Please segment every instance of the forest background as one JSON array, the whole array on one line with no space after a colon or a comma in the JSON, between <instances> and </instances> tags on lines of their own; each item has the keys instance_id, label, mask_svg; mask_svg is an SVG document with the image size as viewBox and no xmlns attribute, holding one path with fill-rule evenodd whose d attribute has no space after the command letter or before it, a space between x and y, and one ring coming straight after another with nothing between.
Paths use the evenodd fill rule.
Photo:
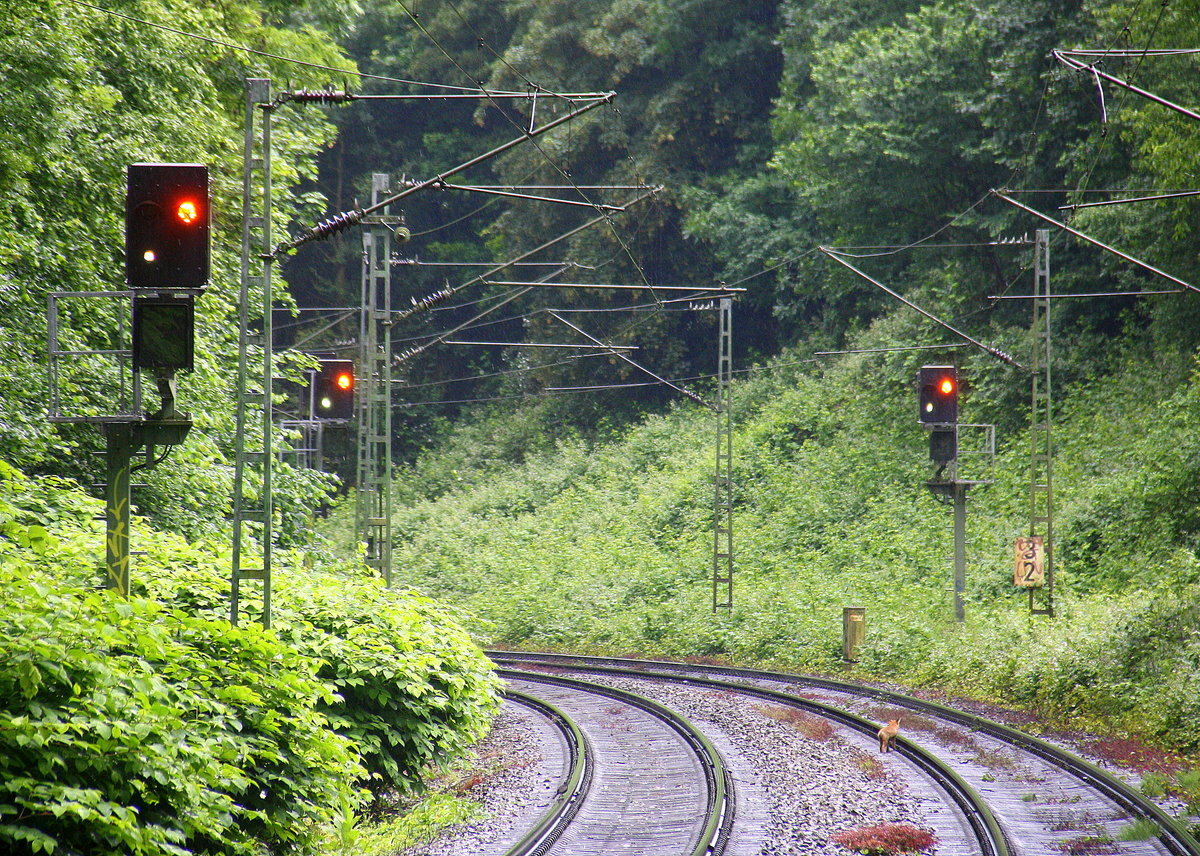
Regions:
<instances>
[{"instance_id":1,"label":"forest background","mask_svg":"<svg viewBox=\"0 0 1200 856\"><path fill-rule=\"evenodd\" d=\"M570 262L569 282L745 287L734 308L737 588L732 612L710 611L713 414L624 361L523 348L432 348L396 364L397 579L452 605L430 629L462 622L490 644L713 657L815 670L839 669L841 607L866 606L870 628L857 669L866 675L1002 698L1068 723L1134 731L1178 753L1194 753L1200 704L1199 305L1195 291L1055 301L1053 315L1058 577L1055 619L1032 615L1011 582L1011 540L1028 529L1029 375L952 335L815 250L823 244L859 254L854 264L932 313L1025 364L1033 347L1028 301L995 299L1032 290L1031 248L1019 239L1046 225L989 193L994 187L1188 281L1196 279L1197 197L1075 209L1079 203L1194 189L1198 122L1055 62L1052 48L1102 48L1104 69L1189 108L1200 103L1194 55L1154 55L1152 49L1193 47L1200 4L1183 2L896 2L658 0L330 2L16 2L0 32L0 336L11 371L0 374L1 563L12 584L94 586L103 530L90 521L103 441L92 427L47 423L46 295L121 288L124 166L135 161L206 162L213 173L214 284L198 303L197 369L179 384L197 427L136 493L141 540L170 546L137 562L138 593L190 615L219 615L232 460L243 79L269 76L277 87L345 88L362 93L448 94L425 83L537 93L537 100L433 99L287 110L274 139L277 218L292 232L367 200L372 172L425 181L570 108L552 93L615 90L615 101L462 177L472 185L556 185L559 198L615 205L637 193L599 186L663 186L660 192L562 243L538 260ZM397 305L467 283L483 263L505 262L596 215L594 208L492 198L441 188L404 200L410 239L395 274ZM543 289L465 331L485 341L561 341L569 332L546 310L569 309L592 336L637 347L636 361L711 401L716 343L715 313L616 292ZM931 471L914 408L917 366L955 362L968 380L963 418L997 426L995 484L970 495L967 621L956 626L949 605L950 516L924 489ZM282 259L278 322L279 372L299 380L307 353L353 354L362 244L351 230ZM308 511L345 493L346 482L283 464L275 485L281 549L333 575L347 574L403 610L429 610L417 594L379 594L346 557L344 513L314 541ZM1172 291L1172 283L1052 229L1051 280L1055 293ZM504 286L474 286L395 326L398 350L427 342L504 299ZM465 637L450 658L474 687L436 757L452 756L488 717L490 688ZM111 316L79 304L65 326L80 348L112 347ZM113 393L96 358L67 386L75 407L101 413ZM35 702L45 683L10 670L8 680ZM185 596L196 572L212 597ZM351 457L331 430L330 459Z\"/></svg>"}]
</instances>

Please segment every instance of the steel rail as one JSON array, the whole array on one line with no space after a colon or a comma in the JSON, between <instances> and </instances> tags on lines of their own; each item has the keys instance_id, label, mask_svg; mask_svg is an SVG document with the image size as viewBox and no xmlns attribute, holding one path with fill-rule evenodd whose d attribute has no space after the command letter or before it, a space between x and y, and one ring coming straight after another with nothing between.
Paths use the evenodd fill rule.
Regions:
<instances>
[{"instance_id":1,"label":"steel rail","mask_svg":"<svg viewBox=\"0 0 1200 856\"><path fill-rule=\"evenodd\" d=\"M1007 856L1011 853L1007 840L995 815L975 790L944 761L902 736L898 736L895 743L900 753L933 779L962 813L985 856ZM833 721L872 738L879 724L851 712L813 700L774 690L690 675L672 675L619 666L568 666L595 673L647 680L665 680L750 696L801 709ZM504 654L488 654L495 660L505 660Z\"/></svg>"},{"instance_id":2,"label":"steel rail","mask_svg":"<svg viewBox=\"0 0 1200 856\"><path fill-rule=\"evenodd\" d=\"M1136 817L1150 819L1158 825L1161 832L1158 838L1173 856L1200 856L1200 845L1179 821L1133 787L1068 750L1014 728L977 715L968 713L934 702L883 690L865 689L856 685L829 679L807 679L803 682L836 691L857 693L946 719L1020 748L1075 776Z\"/></svg>"},{"instance_id":3,"label":"steel rail","mask_svg":"<svg viewBox=\"0 0 1200 856\"><path fill-rule=\"evenodd\" d=\"M561 784L551 805L530 830L505 852L503 856L543 856L566 829L578 811L591 785L592 767L589 744L579 727L567 714L551 703L509 688L501 693L506 698L535 710L551 721L563 735L570 755L569 773L565 781Z\"/></svg>"},{"instance_id":4,"label":"steel rail","mask_svg":"<svg viewBox=\"0 0 1200 856\"><path fill-rule=\"evenodd\" d=\"M709 739L685 718L663 705L637 694L605 686L569 678L509 669L498 669L497 674L503 677L564 687L611 698L640 709L659 719L681 736L695 754L705 775L707 787L707 820L695 845L689 852L689 856L717 856L722 853L728 840L733 820L734 793L729 773L719 752Z\"/></svg>"},{"instance_id":5,"label":"steel rail","mask_svg":"<svg viewBox=\"0 0 1200 856\"><path fill-rule=\"evenodd\" d=\"M679 670L801 684L833 691L863 696L947 719L1023 749L1074 775L1135 816L1153 820L1160 828L1158 839L1173 856L1200 856L1200 845L1182 823L1132 786L1068 750L991 719L904 694L834 679L728 666L695 665L678 662L552 654L548 655L525 652L488 652L493 661L523 661L553 664L554 660L564 661L577 669L588 663L611 663L646 675L648 670Z\"/></svg>"}]
</instances>

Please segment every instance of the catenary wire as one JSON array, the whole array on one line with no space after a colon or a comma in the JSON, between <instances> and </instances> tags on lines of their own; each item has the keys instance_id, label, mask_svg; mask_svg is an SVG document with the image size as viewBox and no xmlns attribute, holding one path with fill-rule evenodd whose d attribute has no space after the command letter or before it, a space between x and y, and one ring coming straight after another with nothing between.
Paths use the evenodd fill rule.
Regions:
<instances>
[{"instance_id":1,"label":"catenary wire","mask_svg":"<svg viewBox=\"0 0 1200 856\"><path fill-rule=\"evenodd\" d=\"M457 60L424 25L404 2L398 2L399 6L416 26L450 62L457 69L468 79L472 77ZM570 185L581 198L590 204L596 205L571 177L555 160L537 140L530 138L529 142L542 157L548 166L560 175L565 182ZM604 220L614 238L621 247L644 283L650 286L642 267L637 261L631 249L616 227L611 216L606 216ZM489 98L502 117L516 129L526 134L526 129L519 124L488 95L487 90L482 90L485 96ZM479 43L486 46L486 40L479 36ZM524 79L529 79L513 70ZM540 87L536 87L538 92L542 91Z\"/></svg>"},{"instance_id":2,"label":"catenary wire","mask_svg":"<svg viewBox=\"0 0 1200 856\"><path fill-rule=\"evenodd\" d=\"M686 302L691 303L703 303L716 299L706 292L700 291L694 294L682 297L669 298L654 304L636 304L613 307L581 308L562 310L550 307L544 307L496 319L484 320L465 327L455 327L453 332L463 332L501 324L522 322L548 313L562 311L570 313L617 313L657 308L666 304ZM396 344L439 338L444 333L437 332L405 337L393 337L392 342ZM509 289L502 295L494 295L487 299L508 300L513 292L527 289ZM461 304L468 308L475 303Z\"/></svg>"},{"instance_id":3,"label":"catenary wire","mask_svg":"<svg viewBox=\"0 0 1200 856\"><path fill-rule=\"evenodd\" d=\"M393 408L400 408L486 402L546 397L573 392L593 392L636 387L661 386L662 382L654 381L603 385L508 395L449 400L427 400L423 401L394 403ZM792 366L814 364L820 361L814 358L732 370L732 374L747 374L762 371L772 371ZM718 376L714 374L706 374L670 380L673 384L715 379ZM509 370L514 373L535 370L531 368Z\"/></svg>"}]
</instances>

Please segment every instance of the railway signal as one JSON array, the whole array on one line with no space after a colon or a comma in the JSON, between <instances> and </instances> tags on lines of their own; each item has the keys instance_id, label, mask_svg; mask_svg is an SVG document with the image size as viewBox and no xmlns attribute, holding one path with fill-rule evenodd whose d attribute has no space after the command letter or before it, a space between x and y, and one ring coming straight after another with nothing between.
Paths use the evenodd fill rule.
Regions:
<instances>
[{"instance_id":1,"label":"railway signal","mask_svg":"<svg viewBox=\"0 0 1200 856\"><path fill-rule=\"evenodd\" d=\"M957 368L953 366L927 366L920 367L918 377L918 418L923 425L942 425L958 423L959 385Z\"/></svg>"},{"instance_id":2,"label":"railway signal","mask_svg":"<svg viewBox=\"0 0 1200 856\"><path fill-rule=\"evenodd\" d=\"M208 167L200 164L139 163L129 165L127 175L125 248L126 281L133 289L170 290L203 289L210 277L210 217Z\"/></svg>"},{"instance_id":3,"label":"railway signal","mask_svg":"<svg viewBox=\"0 0 1200 856\"><path fill-rule=\"evenodd\" d=\"M177 370L192 371L194 359L194 301L189 295L182 297L135 297L133 303L132 346L133 367L138 370L167 371Z\"/></svg>"},{"instance_id":4,"label":"railway signal","mask_svg":"<svg viewBox=\"0 0 1200 856\"><path fill-rule=\"evenodd\" d=\"M354 408L355 380L353 361L340 360L322 360L320 369L314 374L311 391L312 418L327 420L349 420L353 414Z\"/></svg>"},{"instance_id":5,"label":"railway signal","mask_svg":"<svg viewBox=\"0 0 1200 856\"><path fill-rule=\"evenodd\" d=\"M956 460L958 453L957 425L960 386L956 366L921 366L918 375L918 417L920 422L930 429L930 459L941 464Z\"/></svg>"}]
</instances>

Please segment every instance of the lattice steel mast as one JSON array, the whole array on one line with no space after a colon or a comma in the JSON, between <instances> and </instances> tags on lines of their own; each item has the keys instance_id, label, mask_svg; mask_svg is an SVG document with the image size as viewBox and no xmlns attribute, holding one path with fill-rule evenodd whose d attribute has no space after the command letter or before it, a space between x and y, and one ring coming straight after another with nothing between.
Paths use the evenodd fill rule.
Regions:
<instances>
[{"instance_id":1,"label":"lattice steel mast","mask_svg":"<svg viewBox=\"0 0 1200 856\"><path fill-rule=\"evenodd\" d=\"M732 608L734 563L732 507L732 411L730 401L732 373L732 298L720 298L719 303L718 361L717 372L717 422L714 485L713 534L713 610Z\"/></svg>"},{"instance_id":2,"label":"lattice steel mast","mask_svg":"<svg viewBox=\"0 0 1200 856\"><path fill-rule=\"evenodd\" d=\"M1035 237L1034 290L1032 304L1032 363L1030 489L1030 538L1044 538L1044 578L1045 606L1039 609L1034 606L1034 587L1029 589L1030 608L1033 613L1053 616L1054 555L1053 548L1052 412L1049 235L1048 230L1037 230Z\"/></svg>"},{"instance_id":3,"label":"lattice steel mast","mask_svg":"<svg viewBox=\"0 0 1200 856\"><path fill-rule=\"evenodd\" d=\"M236 416L230 620L236 626L242 611L242 582L254 581L261 583L261 622L265 629L271 626L271 577L273 532L272 481L272 437L271 400L273 381L272 355L271 220L271 120L273 109L270 79L248 79L246 83L246 114L243 183L241 282L239 306L239 356L236 395ZM256 153L255 114L262 112L261 133ZM256 417L256 427L247 424L252 414ZM256 533L252 523L260 524Z\"/></svg>"},{"instance_id":4,"label":"lattice steel mast","mask_svg":"<svg viewBox=\"0 0 1200 856\"><path fill-rule=\"evenodd\" d=\"M362 301L360 324L360 349L356 406L358 422L356 502L357 530L366 547L366 565L378 570L389 586L392 580L391 495L392 461L391 426L391 280L393 227L400 225L400 218L389 216L386 206L382 214L364 218ZM372 179L372 207L389 194L389 175L376 173Z\"/></svg>"}]
</instances>

